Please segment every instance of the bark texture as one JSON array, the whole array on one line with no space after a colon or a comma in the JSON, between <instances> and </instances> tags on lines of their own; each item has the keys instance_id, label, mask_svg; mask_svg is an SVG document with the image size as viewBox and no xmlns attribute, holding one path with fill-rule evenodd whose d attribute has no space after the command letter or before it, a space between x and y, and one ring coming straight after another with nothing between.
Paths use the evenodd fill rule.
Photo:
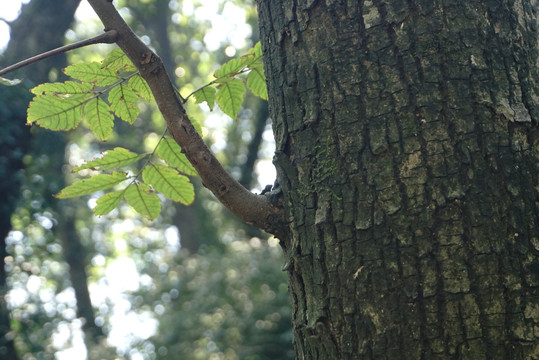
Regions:
<instances>
[{"instance_id":1,"label":"bark texture","mask_svg":"<svg viewBox=\"0 0 539 360\"><path fill-rule=\"evenodd\" d=\"M275 161L290 223L287 238L282 238L294 312L295 350L299 359L539 359L539 234L538 225L539 97L537 0L510 1L330 0L258 0L258 8L273 127L277 144Z\"/></svg>"}]
</instances>

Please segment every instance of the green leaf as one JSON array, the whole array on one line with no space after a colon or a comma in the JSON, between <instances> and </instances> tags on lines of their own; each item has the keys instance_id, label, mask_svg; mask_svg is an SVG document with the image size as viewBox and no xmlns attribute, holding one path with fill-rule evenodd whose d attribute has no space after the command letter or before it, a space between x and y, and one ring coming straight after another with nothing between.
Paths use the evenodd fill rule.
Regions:
<instances>
[{"instance_id":1,"label":"green leaf","mask_svg":"<svg viewBox=\"0 0 539 360\"><path fill-rule=\"evenodd\" d=\"M94 96L90 94L84 94L69 96L60 96L52 94L46 94L41 96L37 96L30 102L27 114L27 124L36 123L43 128L54 130L70 130L76 128L79 124L82 118L82 106Z\"/></svg>"},{"instance_id":2,"label":"green leaf","mask_svg":"<svg viewBox=\"0 0 539 360\"><path fill-rule=\"evenodd\" d=\"M221 109L221 110L234 119L236 119L238 113L240 108L243 101L243 97L245 92L245 85L241 80L237 79L227 79L219 82L219 86L216 97L216 101Z\"/></svg>"},{"instance_id":3,"label":"green leaf","mask_svg":"<svg viewBox=\"0 0 539 360\"><path fill-rule=\"evenodd\" d=\"M112 133L112 129L114 124L114 116L110 112L109 105L102 100L98 97L96 97L88 102L84 107L84 111L85 119L88 121L90 128L99 139L103 141L109 138Z\"/></svg>"},{"instance_id":4,"label":"green leaf","mask_svg":"<svg viewBox=\"0 0 539 360\"><path fill-rule=\"evenodd\" d=\"M251 64L255 62L262 57L262 53L261 46L260 42L257 42L254 47L249 50L247 54L242 56L238 58L232 59L224 64L214 73L214 77L218 78L227 77L232 77L242 71L246 67L250 67Z\"/></svg>"},{"instance_id":5,"label":"green leaf","mask_svg":"<svg viewBox=\"0 0 539 360\"><path fill-rule=\"evenodd\" d=\"M60 193L55 195L55 197L63 199L77 197L87 195L98 191L107 189L127 179L127 174L123 172L114 172L110 174L99 174L87 179L80 180L62 189Z\"/></svg>"},{"instance_id":6,"label":"green leaf","mask_svg":"<svg viewBox=\"0 0 539 360\"><path fill-rule=\"evenodd\" d=\"M97 204L94 208L93 211L95 215L105 215L109 213L117 207L120 202L123 198L125 190L120 190L108 193L102 196L97 200Z\"/></svg>"},{"instance_id":7,"label":"green leaf","mask_svg":"<svg viewBox=\"0 0 539 360\"><path fill-rule=\"evenodd\" d=\"M123 120L129 123L129 124L133 124L139 113L139 109L136 103L137 103L138 97L134 91L129 87L125 85L121 84L110 90L108 98L109 103L111 108L118 117Z\"/></svg>"},{"instance_id":8,"label":"green leaf","mask_svg":"<svg viewBox=\"0 0 539 360\"><path fill-rule=\"evenodd\" d=\"M101 63L101 68L113 71L118 71L125 72L136 71L136 68L129 59L123 52L120 48L116 48L110 52Z\"/></svg>"},{"instance_id":9,"label":"green leaf","mask_svg":"<svg viewBox=\"0 0 539 360\"><path fill-rule=\"evenodd\" d=\"M37 86L30 90L33 94L38 95L50 94L54 95L59 96L69 97L73 95L86 94L90 93L94 85L87 83L83 83L72 81L67 81L62 83L59 82L55 83L47 83L41 84Z\"/></svg>"},{"instance_id":10,"label":"green leaf","mask_svg":"<svg viewBox=\"0 0 539 360\"><path fill-rule=\"evenodd\" d=\"M9 79L1 77L0 78L0 84L8 86L11 86L20 84L23 81L20 79Z\"/></svg>"},{"instance_id":11,"label":"green leaf","mask_svg":"<svg viewBox=\"0 0 539 360\"><path fill-rule=\"evenodd\" d=\"M99 168L99 170L107 170L124 166L128 165L141 159L147 155L138 155L126 149L119 147L117 147L112 150L108 150L107 152L103 154L101 158L97 158L73 169L73 173L79 171L86 169L92 169Z\"/></svg>"},{"instance_id":12,"label":"green leaf","mask_svg":"<svg viewBox=\"0 0 539 360\"><path fill-rule=\"evenodd\" d=\"M193 186L190 182L188 177L178 174L177 171L162 164L153 164L145 167L142 175L144 182L150 184L154 189L173 201L179 202L185 205L190 205L194 200L194 190Z\"/></svg>"},{"instance_id":13,"label":"green leaf","mask_svg":"<svg viewBox=\"0 0 539 360\"><path fill-rule=\"evenodd\" d=\"M249 50L248 53L249 54L254 54L254 61L255 61L261 58L263 54L262 55L261 43L259 40L254 46L254 47Z\"/></svg>"},{"instance_id":14,"label":"green leaf","mask_svg":"<svg viewBox=\"0 0 539 360\"><path fill-rule=\"evenodd\" d=\"M114 71L109 70L101 68L100 64L96 62L91 62L85 63L71 65L64 69L64 73L72 78L90 83L94 83L99 86L106 86L111 85L118 81L119 78Z\"/></svg>"},{"instance_id":15,"label":"green leaf","mask_svg":"<svg viewBox=\"0 0 539 360\"><path fill-rule=\"evenodd\" d=\"M216 92L215 88L214 88L210 86L206 86L193 93L193 94L195 98L195 102L198 104L202 103L202 102L206 101L210 109L212 111L215 103L215 96Z\"/></svg>"},{"instance_id":16,"label":"green leaf","mask_svg":"<svg viewBox=\"0 0 539 360\"><path fill-rule=\"evenodd\" d=\"M216 78L221 78L223 77L236 75L238 72L246 66L246 63L245 58L241 57L239 58L232 59L227 62L221 66L221 68L215 71L214 76Z\"/></svg>"},{"instance_id":17,"label":"green leaf","mask_svg":"<svg viewBox=\"0 0 539 360\"><path fill-rule=\"evenodd\" d=\"M247 78L247 82L246 83L247 87L251 90L253 94L265 100L268 100L267 87L266 88L265 76L263 66L260 62L258 62L251 65L250 68L251 70Z\"/></svg>"},{"instance_id":18,"label":"green leaf","mask_svg":"<svg viewBox=\"0 0 539 360\"><path fill-rule=\"evenodd\" d=\"M187 158L182 152L181 148L172 138L168 137L164 137L159 144L156 150L157 156L171 166L183 173L190 176L197 176L197 172Z\"/></svg>"},{"instance_id":19,"label":"green leaf","mask_svg":"<svg viewBox=\"0 0 539 360\"><path fill-rule=\"evenodd\" d=\"M153 101L154 99L153 95L149 86L145 80L140 75L136 75L131 78L130 79L128 84L139 96L148 101Z\"/></svg>"},{"instance_id":20,"label":"green leaf","mask_svg":"<svg viewBox=\"0 0 539 360\"><path fill-rule=\"evenodd\" d=\"M138 213L152 220L158 217L161 211L161 203L158 196L152 191L148 185L141 183L136 184L131 184L125 189L125 193L124 197L128 204L134 208Z\"/></svg>"}]
</instances>

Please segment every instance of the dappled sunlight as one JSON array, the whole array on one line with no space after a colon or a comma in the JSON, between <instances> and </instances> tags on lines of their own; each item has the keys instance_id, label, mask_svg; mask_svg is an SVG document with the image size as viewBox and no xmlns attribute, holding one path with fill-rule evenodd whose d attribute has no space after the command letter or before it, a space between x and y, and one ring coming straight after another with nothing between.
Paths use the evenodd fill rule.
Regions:
<instances>
[{"instance_id":1,"label":"dappled sunlight","mask_svg":"<svg viewBox=\"0 0 539 360\"><path fill-rule=\"evenodd\" d=\"M89 293L94 312L95 324L105 333L96 348L115 352L117 359L145 359L183 354L183 358L206 359L242 359L258 348L271 349L275 340L290 344L289 312L285 278L279 267L282 255L277 240L248 235L246 230L228 217L213 197L203 194L196 200L209 210L206 224L189 224L202 229L200 254L188 254L182 247L188 232L171 221L178 210L169 202L164 202L162 214L154 223L144 219L124 203L105 216L91 217L90 212L104 192L99 192L65 204L74 219L74 228L81 247L78 260L85 265ZM22 353L43 357L53 355L59 360L85 360L88 356L84 319L77 314L77 304L69 267L65 261L66 243L60 242L62 215L50 210L50 195L59 191L61 186L51 181L51 174L39 170L45 168L57 177L55 158L43 151L27 156L29 183L24 190L24 202L13 217L14 229L7 239L9 256L5 260L10 283L7 300L19 341L17 346ZM219 65L243 53L251 44L252 27L246 23L249 9L228 1L171 1L169 6L179 11L171 16L172 23L181 25L187 31L169 35L174 47L179 47L176 71L182 90L192 91L213 78L213 72ZM97 143L85 120L76 131L69 133L65 156L66 165L59 168L67 183L96 174L93 168L72 172L74 168L116 146L128 144L139 147L140 152L152 152L166 126L154 103L139 104L141 116L135 121L134 132L126 132L126 125L116 119L112 136L106 144ZM244 147L253 140L253 126L256 104L254 109L241 109L237 122L216 109L212 111L205 105L187 104L188 110L200 124L207 141L223 162L231 164L233 175L240 176L239 167L246 159ZM83 1L75 16L77 22L66 34L66 42L74 42L102 31L102 26L87 2ZM272 137L263 136L271 145L263 145L255 169L262 184L274 182L275 174L271 160ZM69 54L70 62L100 61L111 46L100 45L91 49L79 49ZM142 25L136 29L145 42L154 48L157 44ZM136 14L125 7L120 13L129 20L136 21ZM136 175L138 169L134 166L124 169L130 175ZM0 37L7 33L0 23ZM186 19L189 13L199 18ZM215 228L214 233L203 231ZM1 7L0 16L7 8Z\"/></svg>"}]
</instances>

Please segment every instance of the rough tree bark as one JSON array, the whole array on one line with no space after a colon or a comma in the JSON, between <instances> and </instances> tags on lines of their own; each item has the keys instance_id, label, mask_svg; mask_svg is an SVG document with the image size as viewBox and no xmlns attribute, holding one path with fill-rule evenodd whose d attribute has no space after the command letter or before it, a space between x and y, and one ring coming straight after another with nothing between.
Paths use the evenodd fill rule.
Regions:
<instances>
[{"instance_id":1,"label":"rough tree bark","mask_svg":"<svg viewBox=\"0 0 539 360\"><path fill-rule=\"evenodd\" d=\"M284 241L294 317L295 348L299 359L539 359L539 236L538 223L539 97L537 1L422 1L416 0L324 1L258 0L259 21L277 151L275 161L289 219L289 237Z\"/></svg>"},{"instance_id":2,"label":"rough tree bark","mask_svg":"<svg viewBox=\"0 0 539 360\"><path fill-rule=\"evenodd\" d=\"M353 1L333 0L258 0L260 26L277 149L275 158L284 202L272 200L279 192L266 196L253 196L226 174L193 129L158 57L136 38L107 0L89 0L105 25L119 33L118 44L135 63L150 86L170 131L199 172L203 181L228 208L245 221L277 234L284 248L294 314L295 347L298 359L414 359L457 358L482 359L526 359L539 357L539 268L538 199L539 119L537 0L515 2L386 0Z\"/></svg>"}]
</instances>

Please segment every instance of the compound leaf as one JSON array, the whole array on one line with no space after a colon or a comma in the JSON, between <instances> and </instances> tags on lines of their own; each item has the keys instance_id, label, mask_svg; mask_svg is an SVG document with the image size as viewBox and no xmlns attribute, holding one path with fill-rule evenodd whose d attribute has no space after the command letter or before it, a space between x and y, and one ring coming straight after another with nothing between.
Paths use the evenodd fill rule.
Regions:
<instances>
[{"instance_id":1,"label":"compound leaf","mask_svg":"<svg viewBox=\"0 0 539 360\"><path fill-rule=\"evenodd\" d=\"M63 70L65 74L75 79L90 83L94 83L99 86L106 86L111 85L118 81L119 79L115 71L110 70L102 68L100 63L95 62L90 62L88 63L74 64L67 67Z\"/></svg>"},{"instance_id":2,"label":"compound leaf","mask_svg":"<svg viewBox=\"0 0 539 360\"><path fill-rule=\"evenodd\" d=\"M109 138L112 133L112 129L114 124L114 116L110 112L109 105L102 100L98 97L97 97L87 102L87 103L84 107L84 112L85 118L88 122L90 128L99 139L103 141Z\"/></svg>"},{"instance_id":3,"label":"compound leaf","mask_svg":"<svg viewBox=\"0 0 539 360\"><path fill-rule=\"evenodd\" d=\"M58 96L64 95L65 97L69 97L73 95L88 94L92 89L94 85L87 83L83 83L72 81L66 81L62 83L58 82L54 83L47 83L41 84L35 87L30 90L33 94L37 95L52 94Z\"/></svg>"},{"instance_id":4,"label":"compound leaf","mask_svg":"<svg viewBox=\"0 0 539 360\"><path fill-rule=\"evenodd\" d=\"M126 180L127 174L123 172L114 172L110 174L102 174L96 175L90 178L77 181L61 190L62 191L54 196L63 199L77 197L87 195L98 191L107 189Z\"/></svg>"},{"instance_id":5,"label":"compound leaf","mask_svg":"<svg viewBox=\"0 0 539 360\"><path fill-rule=\"evenodd\" d=\"M157 148L156 151L157 156L164 161L170 166L175 168L180 171L180 172L190 176L196 176L197 172L187 158L182 152L181 148L172 138L168 137L164 137Z\"/></svg>"},{"instance_id":6,"label":"compound leaf","mask_svg":"<svg viewBox=\"0 0 539 360\"><path fill-rule=\"evenodd\" d=\"M108 150L107 152L103 154L101 158L97 158L73 169L73 173L79 171L86 169L94 169L99 168L99 170L107 170L124 166L128 165L141 159L147 155L138 155L126 149L119 147L117 147L112 150Z\"/></svg>"},{"instance_id":7,"label":"compound leaf","mask_svg":"<svg viewBox=\"0 0 539 360\"><path fill-rule=\"evenodd\" d=\"M123 198L124 194L124 190L120 190L111 192L104 195L99 198L96 203L97 204L94 208L93 211L95 215L105 215L107 214L117 207L120 202Z\"/></svg>"},{"instance_id":8,"label":"compound leaf","mask_svg":"<svg viewBox=\"0 0 539 360\"><path fill-rule=\"evenodd\" d=\"M221 109L221 110L234 119L236 119L238 113L240 108L243 101L243 97L245 92L245 86L242 80L236 79L225 79L219 82L219 87L216 96L216 101Z\"/></svg>"},{"instance_id":9,"label":"compound leaf","mask_svg":"<svg viewBox=\"0 0 539 360\"><path fill-rule=\"evenodd\" d=\"M52 130L70 130L76 128L80 123L82 116L82 109L85 103L94 96L90 94L83 94L67 96L57 95L48 93L44 95L37 96L30 102L27 114L27 124L37 123L40 126Z\"/></svg>"},{"instance_id":10,"label":"compound leaf","mask_svg":"<svg viewBox=\"0 0 539 360\"><path fill-rule=\"evenodd\" d=\"M185 205L190 205L194 200L194 190L193 186L190 182L188 177L181 175L175 170L164 165L160 164L153 164L145 167L142 175L144 182L150 184L157 191L158 191L168 198L174 201L179 202Z\"/></svg>"},{"instance_id":11,"label":"compound leaf","mask_svg":"<svg viewBox=\"0 0 539 360\"><path fill-rule=\"evenodd\" d=\"M254 47L249 50L247 54L242 56L238 58L232 59L224 64L214 73L214 77L218 78L227 77L231 77L241 72L245 67L249 67L255 62L262 57L261 43L257 42Z\"/></svg>"},{"instance_id":12,"label":"compound leaf","mask_svg":"<svg viewBox=\"0 0 539 360\"><path fill-rule=\"evenodd\" d=\"M129 124L133 124L138 115L140 110L137 105L138 96L136 94L131 88L125 85L121 84L110 90L108 98L109 103L111 108L118 117L123 120L129 123Z\"/></svg>"},{"instance_id":13,"label":"compound leaf","mask_svg":"<svg viewBox=\"0 0 539 360\"><path fill-rule=\"evenodd\" d=\"M141 183L129 185L125 190L124 197L128 204L134 208L137 212L151 220L153 220L158 217L161 211L161 203L159 197L152 191L148 185Z\"/></svg>"},{"instance_id":14,"label":"compound leaf","mask_svg":"<svg viewBox=\"0 0 539 360\"><path fill-rule=\"evenodd\" d=\"M253 94L267 101L268 97L264 71L262 63L258 62L251 65L250 68L251 70L247 78L247 82L246 83L247 87L251 90Z\"/></svg>"},{"instance_id":15,"label":"compound leaf","mask_svg":"<svg viewBox=\"0 0 539 360\"><path fill-rule=\"evenodd\" d=\"M213 108L215 103L215 99L216 89L210 86L206 86L198 90L193 94L195 98L195 102L198 104L202 103L202 102L206 101L211 111Z\"/></svg>"},{"instance_id":16,"label":"compound leaf","mask_svg":"<svg viewBox=\"0 0 539 360\"><path fill-rule=\"evenodd\" d=\"M136 71L136 68L129 59L123 52L120 48L115 48L102 60L101 64L101 68L113 71L118 71L125 72Z\"/></svg>"},{"instance_id":17,"label":"compound leaf","mask_svg":"<svg viewBox=\"0 0 539 360\"><path fill-rule=\"evenodd\" d=\"M249 50L248 53L249 54L253 54L254 56L253 62L261 58L263 54L262 55L261 43L259 40L254 46L254 47Z\"/></svg>"},{"instance_id":18,"label":"compound leaf","mask_svg":"<svg viewBox=\"0 0 539 360\"><path fill-rule=\"evenodd\" d=\"M154 98L150 88L146 81L138 74L130 78L128 85L139 95L139 96L148 101L153 101Z\"/></svg>"},{"instance_id":19,"label":"compound leaf","mask_svg":"<svg viewBox=\"0 0 539 360\"><path fill-rule=\"evenodd\" d=\"M219 78L236 75L238 73L250 63L254 60L254 54L248 54L238 58L232 59L227 62L221 66L221 68L214 72L214 78Z\"/></svg>"}]
</instances>

